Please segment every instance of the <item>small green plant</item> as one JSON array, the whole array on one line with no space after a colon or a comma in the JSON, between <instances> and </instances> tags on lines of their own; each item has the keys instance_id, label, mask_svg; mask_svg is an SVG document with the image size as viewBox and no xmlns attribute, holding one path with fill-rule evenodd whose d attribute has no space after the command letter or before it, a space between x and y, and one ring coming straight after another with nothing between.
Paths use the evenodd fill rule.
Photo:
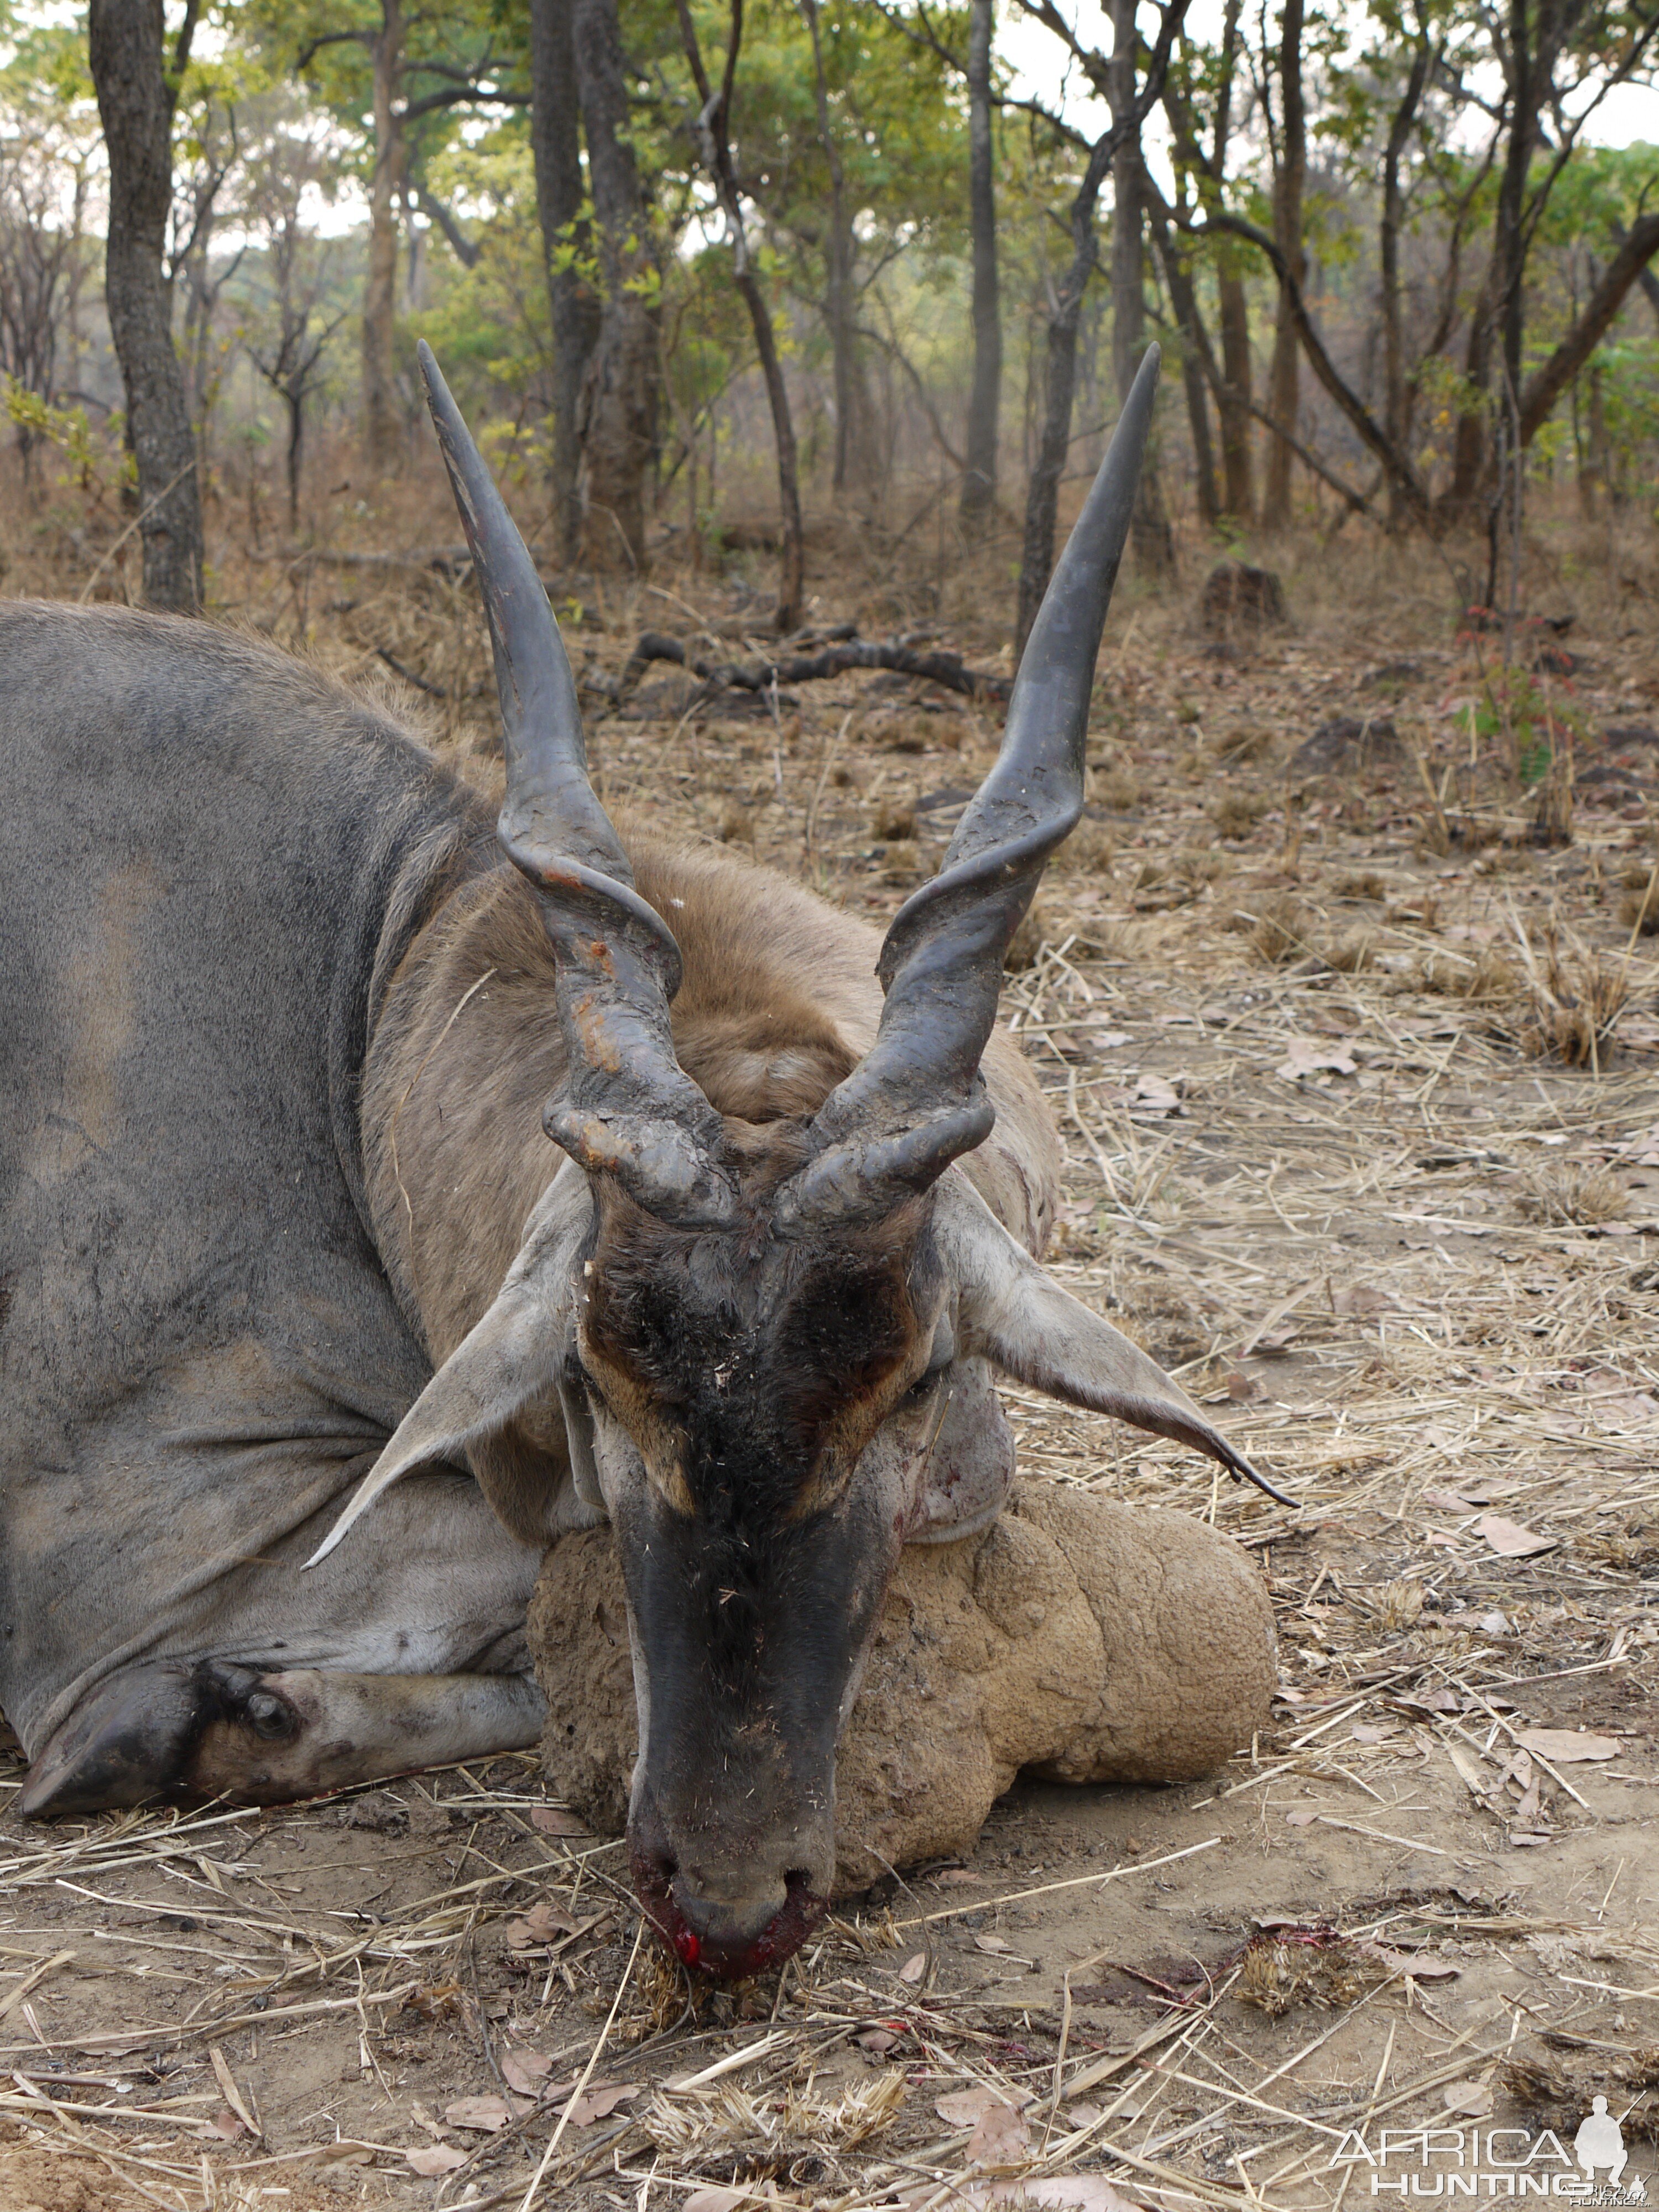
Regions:
<instances>
[{"instance_id":1,"label":"small green plant","mask_svg":"<svg viewBox=\"0 0 1659 2212\"><path fill-rule=\"evenodd\" d=\"M1583 734L1583 718L1527 669L1511 665L1493 666L1485 673L1480 692L1470 706L1470 719L1475 738L1491 745L1505 757L1519 787L1529 791L1543 781L1561 753Z\"/></svg>"}]
</instances>

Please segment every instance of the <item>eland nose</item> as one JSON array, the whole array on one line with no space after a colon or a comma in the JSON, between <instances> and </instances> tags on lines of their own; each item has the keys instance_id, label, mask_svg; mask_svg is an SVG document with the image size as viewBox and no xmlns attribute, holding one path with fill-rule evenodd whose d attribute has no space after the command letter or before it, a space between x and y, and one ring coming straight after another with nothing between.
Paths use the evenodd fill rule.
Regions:
<instances>
[{"instance_id":1,"label":"eland nose","mask_svg":"<svg viewBox=\"0 0 1659 2212\"><path fill-rule=\"evenodd\" d=\"M755 1866L729 1873L682 1868L672 1882L672 1895L683 1917L706 1948L725 1950L750 1944L768 1929L788 1901L789 1890L787 1877Z\"/></svg>"}]
</instances>

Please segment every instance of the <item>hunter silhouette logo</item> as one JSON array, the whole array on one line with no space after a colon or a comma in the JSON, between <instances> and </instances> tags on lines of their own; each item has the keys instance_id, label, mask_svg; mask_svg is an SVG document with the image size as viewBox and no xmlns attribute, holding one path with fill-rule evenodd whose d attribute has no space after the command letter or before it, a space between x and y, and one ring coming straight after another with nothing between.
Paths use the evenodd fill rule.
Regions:
<instances>
[{"instance_id":1,"label":"hunter silhouette logo","mask_svg":"<svg viewBox=\"0 0 1659 2212\"><path fill-rule=\"evenodd\" d=\"M1351 2130L1334 2147L1328 2170L1360 2164L1369 2169L1369 2196L1374 2198L1538 2197L1573 2200L1583 2205L1645 2205L1650 2193L1640 2176L1629 2171L1621 2121L1609 2112L1607 2097L1598 2094L1571 2140L1571 2153L1557 2133L1548 2128L1535 2135L1522 2127L1508 2126L1389 2129L1369 2141L1363 2130Z\"/></svg>"},{"instance_id":2,"label":"hunter silhouette logo","mask_svg":"<svg viewBox=\"0 0 1659 2212\"><path fill-rule=\"evenodd\" d=\"M1619 2189L1628 2160L1620 2124L1608 2112L1608 2101L1605 2094L1596 2094L1592 2100L1592 2112L1579 2126L1574 2139L1574 2157L1587 2179L1594 2183L1599 2168L1607 2167L1607 2184L1614 2190ZM1638 2176L1632 2176L1623 2194L1639 2201L1645 2198L1646 2191Z\"/></svg>"}]
</instances>

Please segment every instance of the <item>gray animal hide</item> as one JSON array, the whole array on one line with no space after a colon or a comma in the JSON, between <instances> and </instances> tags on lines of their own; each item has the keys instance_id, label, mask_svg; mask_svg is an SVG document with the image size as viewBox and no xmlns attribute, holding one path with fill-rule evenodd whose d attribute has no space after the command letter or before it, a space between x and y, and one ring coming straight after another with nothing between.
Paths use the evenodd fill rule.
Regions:
<instances>
[{"instance_id":1,"label":"gray animal hide","mask_svg":"<svg viewBox=\"0 0 1659 2212\"><path fill-rule=\"evenodd\" d=\"M137 1657L221 1655L259 1666L437 1673L521 1667L520 1622L538 1557L507 1537L467 1476L430 1473L387 1500L374 1547L349 1547L303 1581L296 1572L431 1372L424 1346L395 1299L367 1226L356 1110L365 1049L385 983L437 891L498 856L484 811L397 729L307 671L210 628L139 615L23 604L0 611L0 1703L31 1755L95 1682Z\"/></svg>"}]
</instances>

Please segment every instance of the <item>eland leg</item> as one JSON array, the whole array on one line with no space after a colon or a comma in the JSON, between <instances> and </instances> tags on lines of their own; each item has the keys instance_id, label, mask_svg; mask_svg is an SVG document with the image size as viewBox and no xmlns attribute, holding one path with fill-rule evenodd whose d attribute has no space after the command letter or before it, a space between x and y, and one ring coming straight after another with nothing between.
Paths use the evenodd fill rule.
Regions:
<instances>
[{"instance_id":1,"label":"eland leg","mask_svg":"<svg viewBox=\"0 0 1659 2212\"><path fill-rule=\"evenodd\" d=\"M51 1739L32 1765L18 1807L27 1818L82 1814L161 1799L222 1796L247 1802L281 1802L453 1761L530 1747L542 1733L545 1704L532 1680L516 1674L392 1674L301 1669L276 1673L216 1661L195 1663L152 1662L112 1675Z\"/></svg>"}]
</instances>

